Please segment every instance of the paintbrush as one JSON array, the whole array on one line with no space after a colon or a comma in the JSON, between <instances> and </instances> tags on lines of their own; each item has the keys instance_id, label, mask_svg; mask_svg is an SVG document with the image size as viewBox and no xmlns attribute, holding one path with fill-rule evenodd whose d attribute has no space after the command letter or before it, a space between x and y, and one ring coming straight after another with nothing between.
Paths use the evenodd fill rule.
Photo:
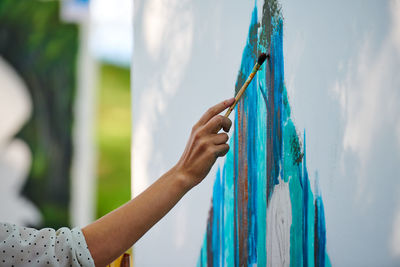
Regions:
<instances>
[{"instance_id":1,"label":"paintbrush","mask_svg":"<svg viewBox=\"0 0 400 267\"><path fill-rule=\"evenodd\" d=\"M270 55L268 54L262 53L258 58L257 62L254 67L252 71L248 77L246 81L238 92L235 97L235 101L234 102L230 107L227 112L226 111L225 117L228 117L232 111L235 107L237 103L241 97L244 93L247 88L254 77L256 73L267 58L269 58Z\"/></svg>"}]
</instances>

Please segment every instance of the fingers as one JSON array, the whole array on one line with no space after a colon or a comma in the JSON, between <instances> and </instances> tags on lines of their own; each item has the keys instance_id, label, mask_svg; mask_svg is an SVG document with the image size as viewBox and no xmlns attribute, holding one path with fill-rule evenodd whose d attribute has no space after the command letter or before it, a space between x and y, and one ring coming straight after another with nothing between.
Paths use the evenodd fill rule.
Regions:
<instances>
[{"instance_id":1,"label":"fingers","mask_svg":"<svg viewBox=\"0 0 400 267\"><path fill-rule=\"evenodd\" d=\"M215 147L215 153L216 157L221 157L226 155L229 150L229 145L227 144L221 144L216 146Z\"/></svg>"},{"instance_id":2,"label":"fingers","mask_svg":"<svg viewBox=\"0 0 400 267\"><path fill-rule=\"evenodd\" d=\"M235 98L231 98L223 101L208 109L206 113L201 117L198 123L199 125L203 125L207 123L210 119L217 115L227 108L231 106L234 102Z\"/></svg>"},{"instance_id":3,"label":"fingers","mask_svg":"<svg viewBox=\"0 0 400 267\"><path fill-rule=\"evenodd\" d=\"M220 134L216 134L211 137L212 139L212 143L215 145L225 144L228 140L229 138L228 134L224 133L218 133Z\"/></svg>"},{"instance_id":4,"label":"fingers","mask_svg":"<svg viewBox=\"0 0 400 267\"><path fill-rule=\"evenodd\" d=\"M225 132L229 132L230 128L231 128L232 122L230 119L220 115L214 117L210 120L207 123L204 127L204 131L210 133L218 133L222 128Z\"/></svg>"},{"instance_id":5,"label":"fingers","mask_svg":"<svg viewBox=\"0 0 400 267\"><path fill-rule=\"evenodd\" d=\"M227 142L229 138L227 134L225 133L219 133L221 134L216 134L212 135L211 139L211 143L215 145L212 146L214 151L215 157L220 157L226 155L229 149L229 145L225 142Z\"/></svg>"}]
</instances>

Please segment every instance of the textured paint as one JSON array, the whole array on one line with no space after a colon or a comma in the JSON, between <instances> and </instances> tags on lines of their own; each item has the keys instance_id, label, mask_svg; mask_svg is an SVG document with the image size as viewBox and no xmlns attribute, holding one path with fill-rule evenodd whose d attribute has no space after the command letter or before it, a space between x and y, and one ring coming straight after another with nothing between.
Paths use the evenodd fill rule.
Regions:
<instances>
[{"instance_id":1,"label":"textured paint","mask_svg":"<svg viewBox=\"0 0 400 267\"><path fill-rule=\"evenodd\" d=\"M261 68L234 111L235 117L233 133L230 143L231 148L227 155L224 166L218 170L214 186L212 205L210 210L206 233L197 266L330 266L326 251L326 231L322 196L318 192L315 198L311 188L306 165L305 148L305 133L302 145L291 117L291 111L284 82L283 47L283 21L278 2L273 0L264 2L261 22L257 16L257 6L252 13L249 33L242 57L242 61L235 88L236 94L251 71L260 52L270 52L270 57Z\"/></svg>"}]
</instances>

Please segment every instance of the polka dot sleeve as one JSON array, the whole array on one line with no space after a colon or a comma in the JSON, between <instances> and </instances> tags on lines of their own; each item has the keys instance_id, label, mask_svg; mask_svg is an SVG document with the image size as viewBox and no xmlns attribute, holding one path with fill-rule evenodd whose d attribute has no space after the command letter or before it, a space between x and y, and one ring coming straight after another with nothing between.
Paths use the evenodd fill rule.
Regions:
<instances>
[{"instance_id":1,"label":"polka dot sleeve","mask_svg":"<svg viewBox=\"0 0 400 267\"><path fill-rule=\"evenodd\" d=\"M50 228L46 228L39 230L31 228L15 226L14 224L2 223L0 225L0 266L71 266L94 266L94 262L89 251L84 237L82 231L78 228L71 229L67 228L61 228L56 231Z\"/></svg>"}]
</instances>

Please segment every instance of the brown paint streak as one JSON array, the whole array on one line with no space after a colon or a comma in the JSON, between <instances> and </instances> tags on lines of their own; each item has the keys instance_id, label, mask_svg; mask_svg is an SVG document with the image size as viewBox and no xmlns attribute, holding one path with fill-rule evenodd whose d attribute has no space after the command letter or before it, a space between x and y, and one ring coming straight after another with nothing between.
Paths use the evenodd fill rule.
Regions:
<instances>
[{"instance_id":1,"label":"brown paint streak","mask_svg":"<svg viewBox=\"0 0 400 267\"><path fill-rule=\"evenodd\" d=\"M237 206L238 201L236 197L235 196L234 209L234 255L238 255L238 248L237 250L238 244L238 230L239 232L238 225L238 213L237 208L238 210L238 204ZM235 144L234 147L235 151L234 152L234 166L238 166L238 153L236 145ZM234 189L234 196L239 195L237 194L238 188L236 182L233 183ZM236 181L238 174L236 167L234 167L234 181ZM240 103L237 109L238 119L240 116ZM235 266L238 266L237 257L235 256L234 258ZM238 132L238 138L239 136L239 132ZM236 144L236 140L235 143Z\"/></svg>"},{"instance_id":2,"label":"brown paint streak","mask_svg":"<svg viewBox=\"0 0 400 267\"><path fill-rule=\"evenodd\" d=\"M268 88L267 117L267 193L266 191L267 197L267 206L268 206L273 185L273 169L275 162L273 151L274 123L275 116L274 115L275 110L274 103L275 92L274 83L273 77L274 71L272 63L273 56L271 51L270 61L268 63L266 69L266 81Z\"/></svg>"},{"instance_id":3,"label":"brown paint streak","mask_svg":"<svg viewBox=\"0 0 400 267\"><path fill-rule=\"evenodd\" d=\"M247 124L246 117L243 111L243 99L239 104L238 109L241 112L238 112L238 128L239 132L238 137L238 149L239 147L238 156L238 200L239 238L239 266L246 266L248 257L248 246L247 242L248 234L247 209L248 203L248 195L247 158Z\"/></svg>"},{"instance_id":4,"label":"brown paint streak","mask_svg":"<svg viewBox=\"0 0 400 267\"><path fill-rule=\"evenodd\" d=\"M207 229L207 266L212 267L213 265L213 257L212 242L212 238L213 234L212 231L213 219L213 215L214 211L213 210L213 206L212 206L209 212L208 218Z\"/></svg>"}]
</instances>

